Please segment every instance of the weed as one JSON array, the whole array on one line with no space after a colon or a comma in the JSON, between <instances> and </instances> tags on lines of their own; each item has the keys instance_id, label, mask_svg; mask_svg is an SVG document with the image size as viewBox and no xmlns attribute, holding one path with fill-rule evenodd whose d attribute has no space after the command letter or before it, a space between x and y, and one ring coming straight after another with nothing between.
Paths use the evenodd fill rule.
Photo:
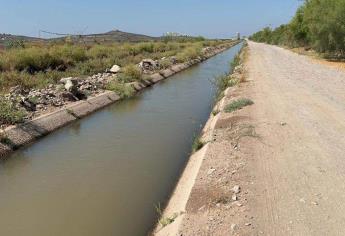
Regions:
<instances>
[{"instance_id":1,"label":"weed","mask_svg":"<svg viewBox=\"0 0 345 236\"><path fill-rule=\"evenodd\" d=\"M228 112L232 112L240 109L246 106L254 104L255 103L251 100L246 98L241 98L239 99L235 101L234 101L225 107L225 111Z\"/></svg>"},{"instance_id":2,"label":"weed","mask_svg":"<svg viewBox=\"0 0 345 236\"><path fill-rule=\"evenodd\" d=\"M0 96L0 125L7 124L13 124L23 122L26 114L24 111L20 110L12 103L8 101L4 98Z\"/></svg>"},{"instance_id":3,"label":"weed","mask_svg":"<svg viewBox=\"0 0 345 236\"><path fill-rule=\"evenodd\" d=\"M200 136L197 136L194 140L192 146L192 151L193 153L196 152L202 148L205 144L206 143L202 142Z\"/></svg>"},{"instance_id":4,"label":"weed","mask_svg":"<svg viewBox=\"0 0 345 236\"><path fill-rule=\"evenodd\" d=\"M139 68L136 66L132 64L133 65L129 65L123 68L123 72L119 75L118 80L125 83L136 81L138 81L142 79L142 74Z\"/></svg>"},{"instance_id":5,"label":"weed","mask_svg":"<svg viewBox=\"0 0 345 236\"><path fill-rule=\"evenodd\" d=\"M162 227L164 227L174 222L174 220L178 217L178 213L174 213L171 217L163 217L163 211L162 211L160 203L157 203L159 204L155 206L155 209L157 213L159 218L159 222Z\"/></svg>"},{"instance_id":6,"label":"weed","mask_svg":"<svg viewBox=\"0 0 345 236\"><path fill-rule=\"evenodd\" d=\"M240 63L240 57L241 51L238 53L237 53L230 65L231 71L230 69L230 73L231 75L234 71L235 67L239 65Z\"/></svg>"},{"instance_id":7,"label":"weed","mask_svg":"<svg viewBox=\"0 0 345 236\"><path fill-rule=\"evenodd\" d=\"M166 59L164 61L163 59L160 63L160 68L163 69L169 68L172 64L172 62L170 60Z\"/></svg>"},{"instance_id":8,"label":"weed","mask_svg":"<svg viewBox=\"0 0 345 236\"><path fill-rule=\"evenodd\" d=\"M114 92L122 98L128 98L133 96L135 92L134 88L131 86L121 82L116 81L112 81L107 85L106 89Z\"/></svg>"},{"instance_id":9,"label":"weed","mask_svg":"<svg viewBox=\"0 0 345 236\"><path fill-rule=\"evenodd\" d=\"M219 110L213 110L212 113L212 115L216 116L219 112Z\"/></svg>"},{"instance_id":10,"label":"weed","mask_svg":"<svg viewBox=\"0 0 345 236\"><path fill-rule=\"evenodd\" d=\"M232 78L228 80L228 85L227 83L228 87L232 87L238 84L239 82L239 80Z\"/></svg>"},{"instance_id":11,"label":"weed","mask_svg":"<svg viewBox=\"0 0 345 236\"><path fill-rule=\"evenodd\" d=\"M201 52L201 47L197 45L194 46L191 46L186 48L181 52L176 55L177 61L182 62L186 62L190 60L195 59L203 54Z\"/></svg>"}]
</instances>

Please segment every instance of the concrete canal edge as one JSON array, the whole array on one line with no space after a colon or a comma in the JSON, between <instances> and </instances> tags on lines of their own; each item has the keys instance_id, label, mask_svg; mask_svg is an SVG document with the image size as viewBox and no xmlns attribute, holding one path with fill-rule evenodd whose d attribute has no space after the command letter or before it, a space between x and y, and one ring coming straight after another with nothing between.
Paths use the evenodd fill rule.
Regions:
<instances>
[{"instance_id":1,"label":"concrete canal edge","mask_svg":"<svg viewBox=\"0 0 345 236\"><path fill-rule=\"evenodd\" d=\"M30 143L32 143L58 129L84 117L121 99L115 92L107 91L103 93L85 100L73 103L55 111L43 115L25 123L9 127L4 130L5 135L0 142L0 159L4 158L14 151ZM194 59L189 62L175 65L170 68L151 75L147 79L140 83L135 81L132 85L137 92L138 92L159 82L177 73L214 56L230 48L230 47L217 49L206 55L204 59ZM231 46L232 47L238 44L237 43Z\"/></svg>"},{"instance_id":2,"label":"concrete canal edge","mask_svg":"<svg viewBox=\"0 0 345 236\"><path fill-rule=\"evenodd\" d=\"M152 235L159 236L174 236L179 235L179 230L182 222L185 215L185 209L198 174L203 161L206 157L210 145L208 141L212 138L213 132L218 121L220 117L220 114L215 115L215 116L211 114L209 118L201 132L201 140L206 143L201 149L191 155L188 160L187 164L181 175L171 196L170 197L165 209L159 220L166 219L174 221L166 225L163 225L158 222L156 227L154 230ZM215 109L223 109L225 102L225 97L231 93L230 87L224 93L224 97L215 105Z\"/></svg>"},{"instance_id":3,"label":"concrete canal edge","mask_svg":"<svg viewBox=\"0 0 345 236\"><path fill-rule=\"evenodd\" d=\"M174 236L181 235L181 229L185 218L187 214L186 210L187 204L191 197L192 191L200 176L200 170L205 160L208 158L212 148L212 140L217 128L222 121L225 107L229 102L237 97L236 92L238 90L238 86L226 88L220 100L214 105L213 111L217 111L217 114L211 113L208 120L203 128L201 132L200 140L205 144L201 149L192 154L189 158L185 168L182 173L164 209L160 218L151 234L155 236ZM243 51L240 55L243 56ZM240 62L244 64L244 61ZM241 77L244 73L240 75Z\"/></svg>"}]
</instances>

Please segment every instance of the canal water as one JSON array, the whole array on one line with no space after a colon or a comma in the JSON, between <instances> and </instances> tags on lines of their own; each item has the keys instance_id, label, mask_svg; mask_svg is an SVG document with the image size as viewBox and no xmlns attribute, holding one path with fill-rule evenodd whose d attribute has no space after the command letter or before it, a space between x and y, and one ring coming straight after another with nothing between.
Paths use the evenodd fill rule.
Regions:
<instances>
[{"instance_id":1,"label":"canal water","mask_svg":"<svg viewBox=\"0 0 345 236\"><path fill-rule=\"evenodd\" d=\"M51 134L36 143L17 151L5 161L0 162L0 235L13 236L99 236L137 236L145 235L152 229L157 217L154 205L167 200L188 158L194 138L206 121L212 108L215 94L214 77L229 71L231 61L243 45L240 44L204 62L178 74L144 91L131 99L117 103Z\"/></svg>"}]
</instances>

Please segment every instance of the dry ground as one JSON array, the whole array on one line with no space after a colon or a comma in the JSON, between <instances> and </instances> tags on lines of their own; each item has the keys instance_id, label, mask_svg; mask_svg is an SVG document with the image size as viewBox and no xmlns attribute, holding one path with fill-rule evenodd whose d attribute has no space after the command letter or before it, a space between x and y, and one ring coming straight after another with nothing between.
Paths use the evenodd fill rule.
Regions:
<instances>
[{"instance_id":1,"label":"dry ground","mask_svg":"<svg viewBox=\"0 0 345 236\"><path fill-rule=\"evenodd\" d=\"M213 138L209 146L190 196L179 235L333 235L345 235L345 77L345 73L334 68L319 64L308 58L278 47L249 42L249 58L246 64L248 74L247 81L235 90L227 93L226 104L239 97L250 97L256 104L230 114L222 112L216 126ZM232 188L236 185L240 185L240 193L236 194L236 201Z\"/></svg>"}]
</instances>

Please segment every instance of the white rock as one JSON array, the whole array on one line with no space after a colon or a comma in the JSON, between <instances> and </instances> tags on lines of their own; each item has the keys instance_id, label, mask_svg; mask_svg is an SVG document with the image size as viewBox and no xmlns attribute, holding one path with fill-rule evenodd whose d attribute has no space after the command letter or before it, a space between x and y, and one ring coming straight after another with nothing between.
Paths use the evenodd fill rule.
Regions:
<instances>
[{"instance_id":1,"label":"white rock","mask_svg":"<svg viewBox=\"0 0 345 236\"><path fill-rule=\"evenodd\" d=\"M60 83L66 84L67 81L72 81L73 79L73 77L68 77L60 79Z\"/></svg>"},{"instance_id":2,"label":"white rock","mask_svg":"<svg viewBox=\"0 0 345 236\"><path fill-rule=\"evenodd\" d=\"M66 90L70 92L73 90L74 85L72 81L71 80L67 80L64 87L65 87Z\"/></svg>"},{"instance_id":3,"label":"white rock","mask_svg":"<svg viewBox=\"0 0 345 236\"><path fill-rule=\"evenodd\" d=\"M113 65L111 69L109 71L112 73L116 73L120 72L121 68L121 67L117 65Z\"/></svg>"},{"instance_id":4,"label":"white rock","mask_svg":"<svg viewBox=\"0 0 345 236\"><path fill-rule=\"evenodd\" d=\"M207 173L209 175L210 175L217 169L211 168L210 168Z\"/></svg>"},{"instance_id":5,"label":"white rock","mask_svg":"<svg viewBox=\"0 0 345 236\"><path fill-rule=\"evenodd\" d=\"M239 185L235 185L232 189L232 191L236 194L238 194L240 191L240 186Z\"/></svg>"},{"instance_id":6,"label":"white rock","mask_svg":"<svg viewBox=\"0 0 345 236\"><path fill-rule=\"evenodd\" d=\"M238 226L235 224L231 224L231 230L233 231L237 230Z\"/></svg>"}]
</instances>

